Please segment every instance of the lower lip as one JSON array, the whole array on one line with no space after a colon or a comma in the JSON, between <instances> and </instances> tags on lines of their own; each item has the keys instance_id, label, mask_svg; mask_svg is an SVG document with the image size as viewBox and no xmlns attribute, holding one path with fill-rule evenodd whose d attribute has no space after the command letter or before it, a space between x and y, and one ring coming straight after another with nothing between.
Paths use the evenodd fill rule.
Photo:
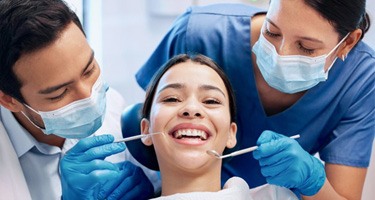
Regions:
<instances>
[{"instance_id":1,"label":"lower lip","mask_svg":"<svg viewBox=\"0 0 375 200\"><path fill-rule=\"evenodd\" d=\"M177 143L185 145L194 146L198 146L203 145L207 143L209 138L207 140L195 139L191 138L187 138L177 139L172 137L173 140Z\"/></svg>"}]
</instances>

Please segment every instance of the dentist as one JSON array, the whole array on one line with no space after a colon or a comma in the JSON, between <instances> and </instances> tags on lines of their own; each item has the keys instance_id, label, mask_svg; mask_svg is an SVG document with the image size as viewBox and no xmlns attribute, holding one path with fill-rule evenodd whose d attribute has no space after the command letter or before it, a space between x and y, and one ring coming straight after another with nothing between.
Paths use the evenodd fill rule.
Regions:
<instances>
[{"instance_id":1,"label":"dentist","mask_svg":"<svg viewBox=\"0 0 375 200\"><path fill-rule=\"evenodd\" d=\"M64 191L72 189L64 183L71 181L84 187L73 195L69 193L64 193L63 199L83 199L89 195L96 199L116 198L120 195L125 198L131 198L135 196L147 197L153 194L153 186L145 174L143 170L126 160L133 160L129 153L123 152L126 148L123 143L112 143L115 138L121 138L120 115L125 106L123 99L119 94L108 86L105 81L100 78L101 71L93 52L88 43L81 25L75 13L61 0L1 0L0 5L0 118L6 133L9 137L11 144L7 141L10 153L15 151L19 163L15 168L21 167L24 178L18 179L26 182L30 195L25 196L41 200L60 199ZM112 134L102 136L108 145L91 150L90 144L81 143L71 151L67 151L82 138L105 134ZM143 189L134 194L120 193L112 193L121 183L135 188L139 187ZM70 162L65 173L60 174L59 169L60 158L66 153ZM76 158L86 162L84 168L75 167L74 162ZM74 179L77 172L85 173L88 180ZM150 178L157 175L144 169ZM103 158L116 153L120 153L105 160ZM111 149L111 153L103 154L107 149ZM5 187L15 185L4 183ZM105 188L107 192L102 192L100 188ZM11 182L16 179L3 179Z\"/></svg>"}]
</instances>

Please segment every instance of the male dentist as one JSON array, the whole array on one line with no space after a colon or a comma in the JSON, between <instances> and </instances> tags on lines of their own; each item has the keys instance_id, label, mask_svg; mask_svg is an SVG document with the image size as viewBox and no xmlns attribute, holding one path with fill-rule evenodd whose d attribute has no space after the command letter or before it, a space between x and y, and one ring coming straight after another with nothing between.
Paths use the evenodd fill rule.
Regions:
<instances>
[{"instance_id":1,"label":"male dentist","mask_svg":"<svg viewBox=\"0 0 375 200\"><path fill-rule=\"evenodd\" d=\"M120 115L125 106L124 100L117 92L110 88L100 76L101 70L87 41L82 27L75 13L61 0L1 0L0 6L0 119L11 142L16 154L26 182L31 198L40 200L61 199L63 193L63 199L111 199L122 198L131 199L135 197L147 198L154 193L154 187L147 176L152 179L156 177L155 173L146 169L142 170L127 160L134 160L126 150L125 143L113 143L114 138L121 138ZM79 143L72 153L68 152L81 138L99 136L91 138L102 138L108 145L95 148L86 143ZM59 161L66 152L73 161L69 163L68 169L65 174L59 174ZM60 182L75 180L77 184L85 186L78 192L69 192L70 188ZM74 179L74 174L76 170L93 178L91 182L79 183L80 179ZM87 165L83 168L74 168L74 158L87 161ZM124 185L141 188L136 194L121 190ZM119 153L105 160L104 158L115 153ZM108 177L108 173L112 175L110 179L102 178ZM0 176L2 182L6 179Z\"/></svg>"}]
</instances>

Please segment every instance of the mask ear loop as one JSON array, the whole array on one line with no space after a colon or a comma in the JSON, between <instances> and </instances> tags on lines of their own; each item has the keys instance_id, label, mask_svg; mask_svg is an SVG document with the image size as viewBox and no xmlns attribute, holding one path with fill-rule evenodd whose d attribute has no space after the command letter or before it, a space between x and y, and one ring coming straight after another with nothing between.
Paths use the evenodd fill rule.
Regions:
<instances>
[{"instance_id":1,"label":"mask ear loop","mask_svg":"<svg viewBox=\"0 0 375 200\"><path fill-rule=\"evenodd\" d=\"M339 42L337 47L343 42L345 41L350 34L350 32ZM342 61L344 62L346 60L348 52L347 54L345 54L343 53L341 57Z\"/></svg>"},{"instance_id":2,"label":"mask ear loop","mask_svg":"<svg viewBox=\"0 0 375 200\"><path fill-rule=\"evenodd\" d=\"M45 129L41 127L35 123L22 111L21 112L26 118L29 122L37 128L41 130L43 132L45 132Z\"/></svg>"}]
</instances>

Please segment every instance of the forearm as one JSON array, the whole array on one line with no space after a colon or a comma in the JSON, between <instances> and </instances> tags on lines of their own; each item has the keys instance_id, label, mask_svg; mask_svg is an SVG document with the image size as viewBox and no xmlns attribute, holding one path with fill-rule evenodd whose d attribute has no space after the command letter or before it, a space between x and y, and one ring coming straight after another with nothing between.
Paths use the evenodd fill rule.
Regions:
<instances>
[{"instance_id":1,"label":"forearm","mask_svg":"<svg viewBox=\"0 0 375 200\"><path fill-rule=\"evenodd\" d=\"M318 193L313 196L303 196L303 199L317 199L321 200L328 199L341 199L360 200L362 195L362 191L366 175L367 169L365 168L359 168L340 165L330 164L326 164L325 169L327 177L325 182L323 186Z\"/></svg>"},{"instance_id":2,"label":"forearm","mask_svg":"<svg viewBox=\"0 0 375 200\"><path fill-rule=\"evenodd\" d=\"M302 199L307 200L325 200L325 199L329 200L333 199L338 200L343 200L348 199L344 197L337 193L330 183L328 179L327 178L323 186L319 191L318 193L313 196L302 196Z\"/></svg>"}]
</instances>

